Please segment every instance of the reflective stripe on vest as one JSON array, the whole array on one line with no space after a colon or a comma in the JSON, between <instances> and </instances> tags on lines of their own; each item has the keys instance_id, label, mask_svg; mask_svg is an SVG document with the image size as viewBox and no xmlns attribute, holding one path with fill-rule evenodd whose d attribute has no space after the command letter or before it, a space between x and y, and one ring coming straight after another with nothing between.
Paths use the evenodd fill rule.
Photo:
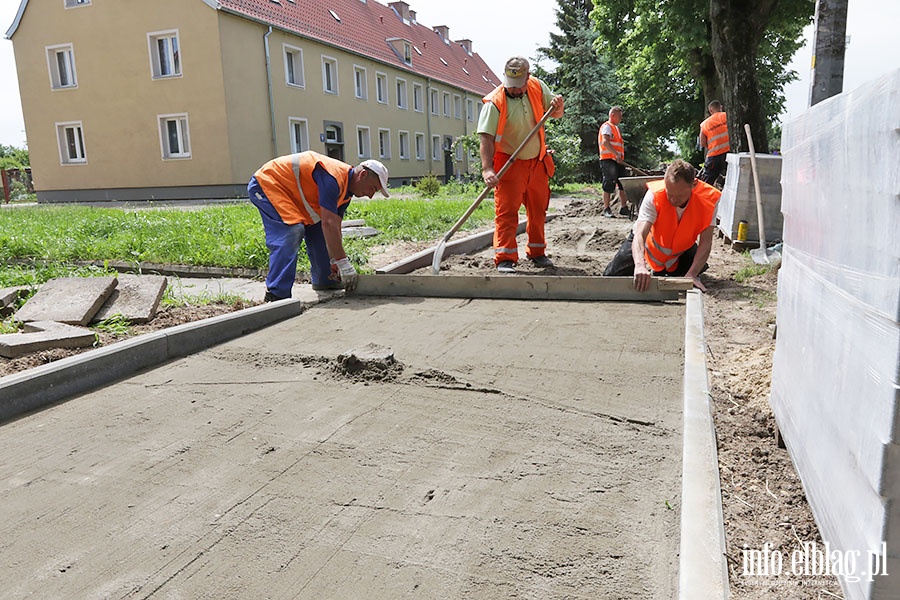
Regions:
<instances>
[{"instance_id":1,"label":"reflective stripe on vest","mask_svg":"<svg viewBox=\"0 0 900 600\"><path fill-rule=\"evenodd\" d=\"M506 124L507 116L507 100L504 86L498 86L482 99L483 103L491 103L496 107L500 114L495 135L495 142L501 141ZM532 126L538 122L545 112L543 104L543 88L539 80L529 75L526 85L527 95L534 118ZM538 159L542 160L546 153L545 133L542 126L538 132L540 143L540 150Z\"/></svg>"},{"instance_id":2,"label":"reflective stripe on vest","mask_svg":"<svg viewBox=\"0 0 900 600\"><path fill-rule=\"evenodd\" d=\"M701 131L706 135L707 141L707 156L710 157L719 155L730 151L730 142L727 125L727 116L725 112L717 112L701 123Z\"/></svg>"},{"instance_id":3,"label":"reflective stripe on vest","mask_svg":"<svg viewBox=\"0 0 900 600\"><path fill-rule=\"evenodd\" d=\"M697 181L684 212L679 221L676 209L668 200L664 180L647 183L647 187L653 195L653 202L657 212L657 219L652 225L646 240L644 257L654 271L675 271L680 255L694 245L698 236L710 226L721 192L715 188L701 181Z\"/></svg>"},{"instance_id":4,"label":"reflective stripe on vest","mask_svg":"<svg viewBox=\"0 0 900 600\"><path fill-rule=\"evenodd\" d=\"M618 127L607 120L603 125L610 125L613 132L610 142L614 150L620 153L624 159L624 145L622 136ZM602 131L603 127L602 126L598 134L598 142L600 149L600 159L604 160L608 159L613 160L617 160L616 154L604 150L603 144L603 136Z\"/></svg>"},{"instance_id":5,"label":"reflective stripe on vest","mask_svg":"<svg viewBox=\"0 0 900 600\"><path fill-rule=\"evenodd\" d=\"M349 185L349 174L351 166L336 159L311 151L278 157L271 160L258 169L254 175L271 203L286 224L291 225L302 223L306 225L314 225L321 221L318 186L313 177L313 172L319 164L336 180L339 190L338 206L344 205Z\"/></svg>"}]
</instances>

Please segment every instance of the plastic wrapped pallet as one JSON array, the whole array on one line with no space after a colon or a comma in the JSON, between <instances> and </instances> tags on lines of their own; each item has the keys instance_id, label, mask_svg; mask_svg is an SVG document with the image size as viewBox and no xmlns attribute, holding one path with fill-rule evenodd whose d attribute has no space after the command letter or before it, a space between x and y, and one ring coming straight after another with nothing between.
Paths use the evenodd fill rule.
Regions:
<instances>
[{"instance_id":1,"label":"plastic wrapped pallet","mask_svg":"<svg viewBox=\"0 0 900 600\"><path fill-rule=\"evenodd\" d=\"M747 241L758 245L759 239L758 215L755 188L750 157L749 153L729 153L726 158L727 166L726 178L718 208L719 228L726 237L734 241L738 239L737 235L738 225L741 220L747 221L748 225ZM756 158L764 223L767 243L782 240L781 183L782 157L768 154L757 154Z\"/></svg>"},{"instance_id":2,"label":"plastic wrapped pallet","mask_svg":"<svg viewBox=\"0 0 900 600\"><path fill-rule=\"evenodd\" d=\"M857 89L822 102L785 126L783 135L782 208L784 219L783 263L779 272L777 317L778 325L771 394L773 410L825 541L844 556L857 551L860 562L853 577L840 577L846 597L850 600L900 598L900 323L900 73L899 69ZM887 576L859 576L873 567L865 561L881 552L885 543Z\"/></svg>"}]
</instances>

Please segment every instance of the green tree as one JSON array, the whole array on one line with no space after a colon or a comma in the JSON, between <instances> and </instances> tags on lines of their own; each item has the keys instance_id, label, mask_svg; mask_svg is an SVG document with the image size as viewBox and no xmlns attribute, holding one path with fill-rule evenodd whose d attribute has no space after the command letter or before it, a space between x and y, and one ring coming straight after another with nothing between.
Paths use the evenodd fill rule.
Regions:
<instances>
[{"instance_id":1,"label":"green tree","mask_svg":"<svg viewBox=\"0 0 900 600\"><path fill-rule=\"evenodd\" d=\"M659 148L678 139L683 153L689 152L697 135L699 122L707 116L705 105L712 99L722 100L728 113L732 149L747 150L742 124L750 122L757 150L768 151L767 121L784 112L783 86L797 76L784 68L801 44L802 28L811 21L815 0L596 0L592 18L598 30L600 48L612 58L625 91L626 105L631 108L628 123L636 121L647 137L656 139Z\"/></svg>"},{"instance_id":2,"label":"green tree","mask_svg":"<svg viewBox=\"0 0 900 600\"><path fill-rule=\"evenodd\" d=\"M19 148L12 146L7 146L0 143L0 168L5 169L23 169L30 166L29 157L27 148Z\"/></svg>"}]
</instances>

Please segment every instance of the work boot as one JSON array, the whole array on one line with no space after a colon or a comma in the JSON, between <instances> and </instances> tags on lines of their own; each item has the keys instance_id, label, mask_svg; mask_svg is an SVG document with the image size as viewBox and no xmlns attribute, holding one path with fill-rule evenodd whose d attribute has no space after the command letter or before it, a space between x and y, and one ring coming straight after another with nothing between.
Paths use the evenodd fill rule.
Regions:
<instances>
[{"instance_id":1,"label":"work boot","mask_svg":"<svg viewBox=\"0 0 900 600\"><path fill-rule=\"evenodd\" d=\"M602 216L608 218L613 218L614 216L610 208L606 207L603 211Z\"/></svg>"},{"instance_id":2,"label":"work boot","mask_svg":"<svg viewBox=\"0 0 900 600\"><path fill-rule=\"evenodd\" d=\"M619 211L620 216L630 216L631 212L629 208L625 206L622 206Z\"/></svg>"},{"instance_id":3,"label":"work boot","mask_svg":"<svg viewBox=\"0 0 900 600\"><path fill-rule=\"evenodd\" d=\"M503 273L512 274L516 273L515 262L506 260L508 261L502 261L497 264L497 269L499 273Z\"/></svg>"},{"instance_id":4,"label":"work boot","mask_svg":"<svg viewBox=\"0 0 900 600\"><path fill-rule=\"evenodd\" d=\"M284 299L285 298L280 298L276 296L271 292L267 290L264 297L264 302L269 303L267 302L272 302Z\"/></svg>"},{"instance_id":5,"label":"work boot","mask_svg":"<svg viewBox=\"0 0 900 600\"><path fill-rule=\"evenodd\" d=\"M331 281L327 283L317 284L312 284L312 289L316 291L320 291L339 290L344 289L344 284L339 281Z\"/></svg>"},{"instance_id":6,"label":"work boot","mask_svg":"<svg viewBox=\"0 0 900 600\"><path fill-rule=\"evenodd\" d=\"M540 268L553 268L554 266L553 262L547 256L543 255L541 256L529 257L529 259L535 267Z\"/></svg>"}]
</instances>

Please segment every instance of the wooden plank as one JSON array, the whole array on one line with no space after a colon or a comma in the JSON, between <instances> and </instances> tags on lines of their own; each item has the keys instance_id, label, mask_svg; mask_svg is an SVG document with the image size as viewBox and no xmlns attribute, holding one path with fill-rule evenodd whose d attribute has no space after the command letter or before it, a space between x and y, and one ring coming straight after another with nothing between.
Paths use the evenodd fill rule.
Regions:
<instances>
[{"instance_id":1,"label":"wooden plank","mask_svg":"<svg viewBox=\"0 0 900 600\"><path fill-rule=\"evenodd\" d=\"M532 276L512 275L473 276L384 274L380 275L361 275L355 293L360 295L502 299L593 300L636 301L655 301L676 300L684 297L686 289L692 287L691 280L659 278L652 278L650 288L644 292L634 290L632 277L594 277Z\"/></svg>"}]
</instances>

